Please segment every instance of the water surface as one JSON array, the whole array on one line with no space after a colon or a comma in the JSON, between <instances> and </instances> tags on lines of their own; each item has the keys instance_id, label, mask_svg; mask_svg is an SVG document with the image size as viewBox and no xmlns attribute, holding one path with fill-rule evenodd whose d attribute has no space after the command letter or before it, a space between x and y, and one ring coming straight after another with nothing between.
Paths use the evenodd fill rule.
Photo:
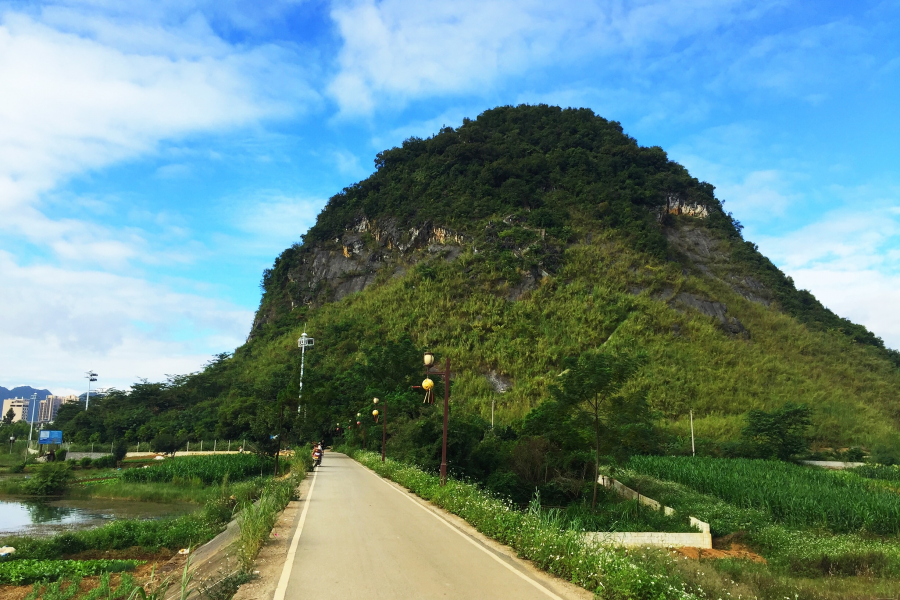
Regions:
<instances>
[{"instance_id":1,"label":"water surface","mask_svg":"<svg viewBox=\"0 0 900 600\"><path fill-rule=\"evenodd\" d=\"M98 498L54 500L50 501L7 499L0 499L0 539L12 535L44 536L53 535L62 531L95 527L117 519L155 519L188 513L199 509L198 505L187 503L160 503Z\"/></svg>"}]
</instances>

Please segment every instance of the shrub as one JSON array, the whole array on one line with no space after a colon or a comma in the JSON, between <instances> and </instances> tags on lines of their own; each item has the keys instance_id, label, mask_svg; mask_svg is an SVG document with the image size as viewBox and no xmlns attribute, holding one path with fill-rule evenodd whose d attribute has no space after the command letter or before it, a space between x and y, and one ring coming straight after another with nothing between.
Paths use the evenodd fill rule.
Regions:
<instances>
[{"instance_id":1,"label":"shrub","mask_svg":"<svg viewBox=\"0 0 900 600\"><path fill-rule=\"evenodd\" d=\"M124 440L120 440L114 444L113 449L112 455L117 465L126 457L127 453L127 445Z\"/></svg>"},{"instance_id":2,"label":"shrub","mask_svg":"<svg viewBox=\"0 0 900 600\"><path fill-rule=\"evenodd\" d=\"M112 468L116 466L116 461L114 455L105 455L93 460L92 465L95 468Z\"/></svg>"},{"instance_id":3,"label":"shrub","mask_svg":"<svg viewBox=\"0 0 900 600\"><path fill-rule=\"evenodd\" d=\"M91 467L93 461L91 457L82 457L79 462L79 466L84 469L87 469Z\"/></svg>"},{"instance_id":4,"label":"shrub","mask_svg":"<svg viewBox=\"0 0 900 600\"><path fill-rule=\"evenodd\" d=\"M22 463L16 463L12 465L9 469L10 473L23 473L26 465L24 462L20 462Z\"/></svg>"},{"instance_id":5,"label":"shrub","mask_svg":"<svg viewBox=\"0 0 900 600\"><path fill-rule=\"evenodd\" d=\"M38 496L45 496L60 495L67 490L73 477L70 466L63 462L56 462L54 463L48 463L40 466L33 478L28 481L24 484L22 489L26 494Z\"/></svg>"}]
</instances>

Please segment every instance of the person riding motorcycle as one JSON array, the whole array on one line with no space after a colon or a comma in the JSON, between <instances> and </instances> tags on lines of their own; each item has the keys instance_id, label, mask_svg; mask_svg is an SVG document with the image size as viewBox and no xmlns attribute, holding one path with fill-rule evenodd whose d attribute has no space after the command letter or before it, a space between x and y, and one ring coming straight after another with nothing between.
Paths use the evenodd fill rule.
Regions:
<instances>
[{"instance_id":1,"label":"person riding motorcycle","mask_svg":"<svg viewBox=\"0 0 900 600\"><path fill-rule=\"evenodd\" d=\"M322 455L322 451L321 446L317 445L314 449L312 453L313 462L315 467L321 466Z\"/></svg>"}]
</instances>

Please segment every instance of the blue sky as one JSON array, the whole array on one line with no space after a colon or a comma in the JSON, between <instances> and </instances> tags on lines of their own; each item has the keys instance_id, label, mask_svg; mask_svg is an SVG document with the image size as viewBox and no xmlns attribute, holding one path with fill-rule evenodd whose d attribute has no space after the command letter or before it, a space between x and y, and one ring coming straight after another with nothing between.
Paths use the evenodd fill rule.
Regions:
<instances>
[{"instance_id":1,"label":"blue sky","mask_svg":"<svg viewBox=\"0 0 900 600\"><path fill-rule=\"evenodd\" d=\"M216 352L232 350L245 339L259 298L260 272L311 225L329 195L372 172L374 154L412 135L425 136L496 105L540 102L589 108L621 124L642 145L660 145L699 178L711 182L763 252L833 310L871 328L891 346L900 348L900 110L900 2L661 0L550 3L533 0L243 2L242 0L0 2L0 386L27 384L60 392L81 390L86 369L99 371L101 386L127 387L134 380L196 371Z\"/></svg>"}]
</instances>

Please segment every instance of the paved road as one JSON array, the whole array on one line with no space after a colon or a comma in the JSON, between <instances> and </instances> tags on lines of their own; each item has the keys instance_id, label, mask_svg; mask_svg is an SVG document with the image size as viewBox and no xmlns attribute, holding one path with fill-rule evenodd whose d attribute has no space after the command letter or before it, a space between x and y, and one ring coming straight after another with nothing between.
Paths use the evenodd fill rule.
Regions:
<instances>
[{"instance_id":1,"label":"paved road","mask_svg":"<svg viewBox=\"0 0 900 600\"><path fill-rule=\"evenodd\" d=\"M402 492L342 454L327 453L315 477L305 519L301 518L299 539L296 526L291 538L297 550L288 572L287 567L283 576L284 600L422 599L455 598L510 600L546 600L559 597L515 561L496 552L428 510Z\"/></svg>"}]
</instances>

